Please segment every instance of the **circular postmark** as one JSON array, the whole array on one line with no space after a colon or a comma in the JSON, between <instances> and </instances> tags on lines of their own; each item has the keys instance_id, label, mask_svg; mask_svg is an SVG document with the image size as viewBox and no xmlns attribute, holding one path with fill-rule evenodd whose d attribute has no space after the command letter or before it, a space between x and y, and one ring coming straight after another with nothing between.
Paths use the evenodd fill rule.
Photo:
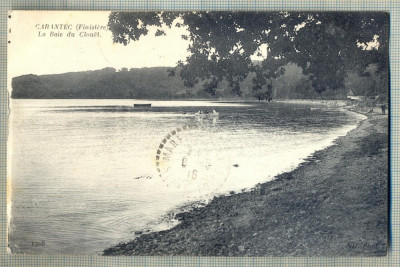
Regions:
<instances>
[{"instance_id":1,"label":"circular postmark","mask_svg":"<svg viewBox=\"0 0 400 267\"><path fill-rule=\"evenodd\" d=\"M222 147L217 140L214 140L214 132L202 125L188 124L176 128L170 131L160 142L156 152L155 161L157 172L160 178L170 186L174 186L183 190L196 191L204 193L212 193L219 190L227 180L229 175L231 166L229 158L221 152Z\"/></svg>"}]
</instances>

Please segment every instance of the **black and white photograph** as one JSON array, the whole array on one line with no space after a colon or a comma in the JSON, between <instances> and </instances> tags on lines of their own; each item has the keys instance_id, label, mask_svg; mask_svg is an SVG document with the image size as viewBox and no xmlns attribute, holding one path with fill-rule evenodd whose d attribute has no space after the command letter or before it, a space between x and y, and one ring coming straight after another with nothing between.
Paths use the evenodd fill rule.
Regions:
<instances>
[{"instance_id":1,"label":"black and white photograph","mask_svg":"<svg viewBox=\"0 0 400 267\"><path fill-rule=\"evenodd\" d=\"M390 14L386 12L250 11L178 11L123 12L88 11L11 11L8 15L8 46L7 69L9 114L7 148L7 251L11 254L59 255L142 256L283 257L300 256L387 256L389 245L389 124L390 109L389 28Z\"/></svg>"}]
</instances>

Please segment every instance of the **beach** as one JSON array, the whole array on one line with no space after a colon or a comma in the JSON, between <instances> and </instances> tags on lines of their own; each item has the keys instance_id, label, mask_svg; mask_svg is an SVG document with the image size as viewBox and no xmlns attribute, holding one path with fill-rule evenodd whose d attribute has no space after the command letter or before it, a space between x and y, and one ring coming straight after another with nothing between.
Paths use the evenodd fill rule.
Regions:
<instances>
[{"instance_id":1,"label":"beach","mask_svg":"<svg viewBox=\"0 0 400 267\"><path fill-rule=\"evenodd\" d=\"M330 146L339 136L343 136L356 127L365 116L318 103L308 104L264 102L212 102L152 101L152 110L138 110L134 108L135 100L12 100L13 108L11 122L14 126L12 137L12 163L13 177L12 216L9 243L13 253L54 253L99 255L107 248L135 239L143 233L152 233L170 229L180 222L174 217L178 214L210 202L214 197L250 191L259 184L275 179L277 175L293 170L314 152ZM193 129L180 132L181 143L176 137L177 146L174 150L170 161L173 167L167 174L163 168L161 177L155 167L155 156L163 138L176 128L196 125ZM211 110L211 106L221 113L217 118L199 118L193 114L199 110ZM46 246L32 246L30 240L45 240ZM187 166L182 166L182 158L190 155ZM39 180L37 173L43 174ZM25 167L20 169L21 161ZM43 133L47 134L43 140Z\"/></svg>"},{"instance_id":2,"label":"beach","mask_svg":"<svg viewBox=\"0 0 400 267\"><path fill-rule=\"evenodd\" d=\"M215 197L208 205L174 215L181 223L169 230L144 234L131 241L119 244L104 251L104 255L171 255L216 256L375 256L386 255L387 248L388 226L388 116L377 113L368 114L368 119L362 121L358 127L344 136L337 139L334 145L315 153L307 161L291 172L281 174L272 181L259 185L251 191L227 196Z\"/></svg>"}]
</instances>

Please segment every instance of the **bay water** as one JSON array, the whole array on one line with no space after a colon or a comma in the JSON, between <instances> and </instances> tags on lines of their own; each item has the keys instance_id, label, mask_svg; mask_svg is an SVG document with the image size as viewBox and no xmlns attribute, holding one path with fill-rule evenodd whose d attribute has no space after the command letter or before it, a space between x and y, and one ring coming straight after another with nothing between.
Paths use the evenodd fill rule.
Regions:
<instances>
[{"instance_id":1,"label":"bay water","mask_svg":"<svg viewBox=\"0 0 400 267\"><path fill-rule=\"evenodd\" d=\"M205 202L214 196L251 189L259 183L270 180L279 173L292 170L314 152L333 144L334 140L354 128L363 116L336 108L330 108L320 103L250 102L102 100L42 100L12 99L9 126L8 157L8 176L10 188L11 214L9 221L9 248L15 253L50 254L101 254L104 249L134 238L138 231L155 231L168 229L177 223L171 214L190 204L199 201ZM213 108L218 112L218 116L194 114L199 110L211 112ZM134 103L152 103L152 108L134 108ZM165 138L176 141L167 149Z\"/></svg>"}]
</instances>

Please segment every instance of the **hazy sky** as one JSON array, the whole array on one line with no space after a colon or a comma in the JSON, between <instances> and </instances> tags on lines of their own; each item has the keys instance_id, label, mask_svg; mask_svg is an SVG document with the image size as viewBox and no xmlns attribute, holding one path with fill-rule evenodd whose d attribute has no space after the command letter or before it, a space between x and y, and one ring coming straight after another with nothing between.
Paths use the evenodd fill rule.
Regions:
<instances>
[{"instance_id":1,"label":"hazy sky","mask_svg":"<svg viewBox=\"0 0 400 267\"><path fill-rule=\"evenodd\" d=\"M100 31L101 37L80 37L79 33L86 30L76 30L76 25L81 24L107 26L109 12L87 12L25 11L13 11L9 20L9 32L8 61L8 74L10 78L25 74L48 74L100 69L107 67L113 67L117 69L124 67L128 68L162 66L174 66L178 60L183 59L187 56L188 41L182 40L180 36L186 32L183 28L166 30L168 36L154 37L154 32L150 32L148 36L144 37L138 42L132 42L126 46L112 43L112 33L107 30ZM67 28L60 30L64 37L50 37L50 32L58 33L58 29L50 29L56 24L68 24ZM69 31L75 33L75 37L66 37ZM39 32L46 33L46 37L39 37ZM95 34L96 30L87 30L86 32Z\"/></svg>"},{"instance_id":2,"label":"hazy sky","mask_svg":"<svg viewBox=\"0 0 400 267\"><path fill-rule=\"evenodd\" d=\"M87 26L96 25L105 27L107 25L109 12L71 11L13 11L9 20L8 69L8 82L13 77L26 74L48 74L92 70L108 67L119 69L123 67L132 68L163 66L175 66L178 60L184 60L188 54L187 50L188 42L182 39L181 35L187 33L184 28L165 29L167 36L154 37L155 28L147 36L141 37L139 42L132 42L126 46L112 43L112 33L108 30L99 30L101 37L82 37L78 35L84 32L94 34L98 30L91 30L77 29L77 25L83 24ZM260 60L266 56L266 44L261 47L262 56L251 58ZM368 43L365 48L370 49L379 45L375 37L373 42ZM56 33L61 32L63 37L53 37L49 36L51 32ZM67 25L67 28L59 30L55 28L60 24ZM74 33L76 37L67 37L68 32ZM43 32L47 35L41 37Z\"/></svg>"}]
</instances>

